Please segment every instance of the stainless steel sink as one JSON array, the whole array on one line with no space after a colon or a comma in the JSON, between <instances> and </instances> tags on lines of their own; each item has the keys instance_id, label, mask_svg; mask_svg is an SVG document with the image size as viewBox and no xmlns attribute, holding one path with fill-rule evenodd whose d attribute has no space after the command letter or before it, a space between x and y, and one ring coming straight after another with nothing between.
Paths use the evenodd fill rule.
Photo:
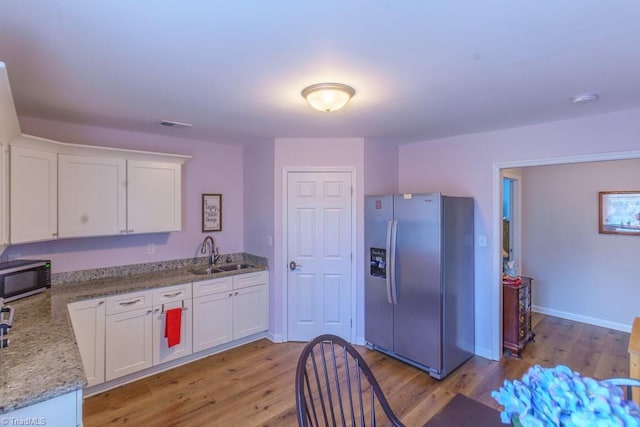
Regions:
<instances>
[{"instance_id":1,"label":"stainless steel sink","mask_svg":"<svg viewBox=\"0 0 640 427\"><path fill-rule=\"evenodd\" d=\"M221 271L216 268L201 268L197 269L194 269L190 271L192 274L199 275L208 275L220 272Z\"/></svg>"},{"instance_id":2,"label":"stainless steel sink","mask_svg":"<svg viewBox=\"0 0 640 427\"><path fill-rule=\"evenodd\" d=\"M231 265L225 265L217 267L215 268L218 270L226 272L233 271L235 271L254 267L254 265L248 264L233 264Z\"/></svg>"}]
</instances>

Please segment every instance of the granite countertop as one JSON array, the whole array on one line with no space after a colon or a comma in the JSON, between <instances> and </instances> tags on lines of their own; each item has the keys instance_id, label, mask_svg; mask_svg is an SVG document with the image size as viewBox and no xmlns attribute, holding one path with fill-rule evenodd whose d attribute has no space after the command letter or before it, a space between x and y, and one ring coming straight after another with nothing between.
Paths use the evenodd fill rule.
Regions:
<instances>
[{"instance_id":1,"label":"granite countertop","mask_svg":"<svg viewBox=\"0 0 640 427\"><path fill-rule=\"evenodd\" d=\"M15 308L14 324L8 335L10 342L8 347L0 350L0 414L30 405L83 388L86 384L86 378L68 314L67 304L75 301L179 284L266 270L266 265L259 265L255 267L236 271L216 273L209 275L196 275L191 272L192 268L179 268L147 273L73 282L62 284L55 284L45 292L6 304Z\"/></svg>"}]
</instances>

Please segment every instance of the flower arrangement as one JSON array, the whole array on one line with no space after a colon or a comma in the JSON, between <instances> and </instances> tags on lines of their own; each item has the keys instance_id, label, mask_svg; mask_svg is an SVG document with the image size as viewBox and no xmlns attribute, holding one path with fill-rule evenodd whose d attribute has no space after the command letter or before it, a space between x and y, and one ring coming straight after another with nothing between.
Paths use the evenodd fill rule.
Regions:
<instances>
[{"instance_id":1,"label":"flower arrangement","mask_svg":"<svg viewBox=\"0 0 640 427\"><path fill-rule=\"evenodd\" d=\"M537 365L530 368L521 380L505 381L503 387L491 393L492 397L505 408L501 413L501 421L505 424L511 423L525 427L571 426L580 427L607 427L611 426L640 427L640 409L637 404L624 398L622 390L617 386L585 377L563 365L548 369Z\"/></svg>"}]
</instances>

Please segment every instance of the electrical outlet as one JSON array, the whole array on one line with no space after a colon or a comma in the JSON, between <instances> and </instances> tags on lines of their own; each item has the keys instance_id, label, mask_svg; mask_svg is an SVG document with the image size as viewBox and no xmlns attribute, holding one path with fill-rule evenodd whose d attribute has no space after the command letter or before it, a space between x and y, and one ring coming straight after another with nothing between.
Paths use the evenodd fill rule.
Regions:
<instances>
[{"instance_id":1,"label":"electrical outlet","mask_svg":"<svg viewBox=\"0 0 640 427\"><path fill-rule=\"evenodd\" d=\"M478 238L478 243L479 247L486 247L487 245L487 236L485 235L479 235Z\"/></svg>"},{"instance_id":2,"label":"electrical outlet","mask_svg":"<svg viewBox=\"0 0 640 427\"><path fill-rule=\"evenodd\" d=\"M273 239L272 235L267 235L266 238L266 244L268 247L272 247L273 245Z\"/></svg>"},{"instance_id":3,"label":"electrical outlet","mask_svg":"<svg viewBox=\"0 0 640 427\"><path fill-rule=\"evenodd\" d=\"M151 243L147 245L147 254L155 254L156 250L155 244Z\"/></svg>"}]
</instances>

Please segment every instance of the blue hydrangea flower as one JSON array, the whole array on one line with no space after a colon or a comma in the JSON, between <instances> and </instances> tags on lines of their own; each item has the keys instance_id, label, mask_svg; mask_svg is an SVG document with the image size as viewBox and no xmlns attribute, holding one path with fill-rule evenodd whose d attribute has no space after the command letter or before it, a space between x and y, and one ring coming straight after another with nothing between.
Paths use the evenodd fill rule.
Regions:
<instances>
[{"instance_id":1,"label":"blue hydrangea flower","mask_svg":"<svg viewBox=\"0 0 640 427\"><path fill-rule=\"evenodd\" d=\"M563 365L559 365L554 368L545 368L535 365L519 380L505 380L501 388L492 392L491 396L504 407L500 417L503 424L513 423L513 419L516 415L523 427L640 427L640 408L634 402L626 400L621 389L613 385L582 376Z\"/></svg>"}]
</instances>

